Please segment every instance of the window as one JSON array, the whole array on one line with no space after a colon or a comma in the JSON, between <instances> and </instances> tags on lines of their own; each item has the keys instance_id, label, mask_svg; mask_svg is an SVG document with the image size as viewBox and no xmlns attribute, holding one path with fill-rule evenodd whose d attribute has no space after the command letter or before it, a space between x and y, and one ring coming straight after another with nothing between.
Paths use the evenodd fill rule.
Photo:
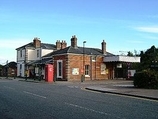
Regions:
<instances>
[{"instance_id":1,"label":"window","mask_svg":"<svg viewBox=\"0 0 158 119\"><path fill-rule=\"evenodd\" d=\"M22 57L22 50L20 50L20 57Z\"/></svg>"},{"instance_id":2,"label":"window","mask_svg":"<svg viewBox=\"0 0 158 119\"><path fill-rule=\"evenodd\" d=\"M37 50L37 57L39 57L39 50Z\"/></svg>"},{"instance_id":3,"label":"window","mask_svg":"<svg viewBox=\"0 0 158 119\"><path fill-rule=\"evenodd\" d=\"M20 78L22 75L22 64L20 64L19 68L20 66L19 72Z\"/></svg>"},{"instance_id":4,"label":"window","mask_svg":"<svg viewBox=\"0 0 158 119\"><path fill-rule=\"evenodd\" d=\"M58 66L59 70L58 68L59 74L59 76L61 76L61 72L62 68L61 62L58 62Z\"/></svg>"},{"instance_id":5,"label":"window","mask_svg":"<svg viewBox=\"0 0 158 119\"><path fill-rule=\"evenodd\" d=\"M85 75L90 75L90 65L85 65Z\"/></svg>"},{"instance_id":6,"label":"window","mask_svg":"<svg viewBox=\"0 0 158 119\"><path fill-rule=\"evenodd\" d=\"M20 64L20 71L22 68L22 64Z\"/></svg>"},{"instance_id":7,"label":"window","mask_svg":"<svg viewBox=\"0 0 158 119\"><path fill-rule=\"evenodd\" d=\"M63 70L63 64L62 60L57 60L57 78L62 78L63 77L63 73L62 68Z\"/></svg>"}]
</instances>

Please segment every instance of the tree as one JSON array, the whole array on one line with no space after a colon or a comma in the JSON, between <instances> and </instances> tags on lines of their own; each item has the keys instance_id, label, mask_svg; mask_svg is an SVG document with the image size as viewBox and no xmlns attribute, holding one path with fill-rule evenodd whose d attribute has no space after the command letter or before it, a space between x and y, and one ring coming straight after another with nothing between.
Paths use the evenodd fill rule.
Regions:
<instances>
[{"instance_id":1,"label":"tree","mask_svg":"<svg viewBox=\"0 0 158 119\"><path fill-rule=\"evenodd\" d=\"M158 89L158 72L157 74L158 66L158 50L153 44L153 46L145 51L141 51L140 54L141 59L141 63L137 65L139 66L136 68L140 71L138 72L134 75L134 84L136 87L143 88L154 88Z\"/></svg>"},{"instance_id":2,"label":"tree","mask_svg":"<svg viewBox=\"0 0 158 119\"><path fill-rule=\"evenodd\" d=\"M144 52L145 51L141 51L140 55L141 59L140 68L141 70L146 69L148 69L152 67L150 66L154 64L155 65L157 63L158 59L158 49L153 45L152 47Z\"/></svg>"},{"instance_id":3,"label":"tree","mask_svg":"<svg viewBox=\"0 0 158 119\"><path fill-rule=\"evenodd\" d=\"M129 51L128 50L127 56L133 56L133 53Z\"/></svg>"}]
</instances>

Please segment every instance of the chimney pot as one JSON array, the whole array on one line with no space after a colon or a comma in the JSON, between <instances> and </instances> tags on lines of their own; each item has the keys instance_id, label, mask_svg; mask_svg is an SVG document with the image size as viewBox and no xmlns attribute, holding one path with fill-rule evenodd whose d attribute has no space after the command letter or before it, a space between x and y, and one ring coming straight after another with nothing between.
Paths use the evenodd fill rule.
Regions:
<instances>
[{"instance_id":1,"label":"chimney pot","mask_svg":"<svg viewBox=\"0 0 158 119\"><path fill-rule=\"evenodd\" d=\"M106 42L103 40L102 44L101 42L102 48L102 53L105 54L106 54Z\"/></svg>"},{"instance_id":2,"label":"chimney pot","mask_svg":"<svg viewBox=\"0 0 158 119\"><path fill-rule=\"evenodd\" d=\"M39 40L40 38L35 37L33 41L33 44L35 48L37 48L41 47L41 41Z\"/></svg>"}]
</instances>

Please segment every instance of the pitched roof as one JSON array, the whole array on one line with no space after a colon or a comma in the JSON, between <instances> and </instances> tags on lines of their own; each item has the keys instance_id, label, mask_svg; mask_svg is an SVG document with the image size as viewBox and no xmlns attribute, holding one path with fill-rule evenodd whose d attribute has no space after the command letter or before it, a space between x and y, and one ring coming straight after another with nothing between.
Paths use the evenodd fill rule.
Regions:
<instances>
[{"instance_id":1,"label":"pitched roof","mask_svg":"<svg viewBox=\"0 0 158 119\"><path fill-rule=\"evenodd\" d=\"M10 62L7 64L2 67L4 67L17 68L17 63L13 61L11 62Z\"/></svg>"},{"instance_id":2,"label":"pitched roof","mask_svg":"<svg viewBox=\"0 0 158 119\"><path fill-rule=\"evenodd\" d=\"M41 43L43 49L56 49L56 45L53 44Z\"/></svg>"},{"instance_id":3,"label":"pitched roof","mask_svg":"<svg viewBox=\"0 0 158 119\"><path fill-rule=\"evenodd\" d=\"M45 64L52 63L53 62L52 58L43 58L40 60L32 61L28 63L27 64L27 65L38 64Z\"/></svg>"},{"instance_id":4,"label":"pitched roof","mask_svg":"<svg viewBox=\"0 0 158 119\"><path fill-rule=\"evenodd\" d=\"M56 49L56 45L53 44L41 43L41 48L44 49ZM18 48L16 48L16 50L23 49L27 47L28 48L34 48L33 42L31 42Z\"/></svg>"},{"instance_id":5,"label":"pitched roof","mask_svg":"<svg viewBox=\"0 0 158 119\"><path fill-rule=\"evenodd\" d=\"M63 49L52 52L42 57L50 57L54 55L64 54L71 53L76 54L80 54L95 55L103 55L102 52L102 50L97 48L90 48L84 47L84 50L83 47L79 47L75 48L71 46L70 46L68 47L67 47ZM108 52L107 51L105 55L109 55L107 56L111 55L115 55Z\"/></svg>"}]
</instances>

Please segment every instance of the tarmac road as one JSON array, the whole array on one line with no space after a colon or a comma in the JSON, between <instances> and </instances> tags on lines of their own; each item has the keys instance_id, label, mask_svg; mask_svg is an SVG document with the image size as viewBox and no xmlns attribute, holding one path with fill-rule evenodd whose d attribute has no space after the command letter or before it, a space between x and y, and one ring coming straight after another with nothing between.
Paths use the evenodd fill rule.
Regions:
<instances>
[{"instance_id":1,"label":"tarmac road","mask_svg":"<svg viewBox=\"0 0 158 119\"><path fill-rule=\"evenodd\" d=\"M95 85L94 82L77 83L67 82L45 83L43 82L39 83L20 81L12 80L8 80L2 79L4 80L0 80L0 118L3 119L37 119L35 118L42 119L97 119L95 118L104 119L118 119L122 118L127 119L149 119L153 118L154 119L158 118L158 101L133 98L116 95L111 95L104 93L97 93L89 91L83 90L84 87Z\"/></svg>"}]
</instances>

